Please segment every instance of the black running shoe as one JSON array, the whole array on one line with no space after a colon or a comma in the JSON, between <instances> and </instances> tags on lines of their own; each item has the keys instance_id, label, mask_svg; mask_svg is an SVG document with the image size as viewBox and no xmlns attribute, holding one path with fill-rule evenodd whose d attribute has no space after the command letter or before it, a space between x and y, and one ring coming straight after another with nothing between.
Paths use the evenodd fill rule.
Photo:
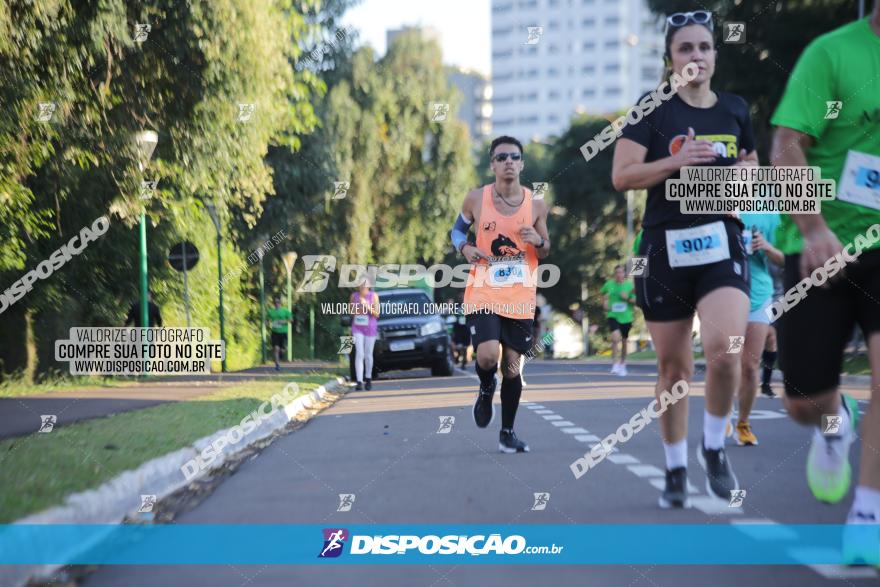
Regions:
<instances>
[{"instance_id":1,"label":"black running shoe","mask_svg":"<svg viewBox=\"0 0 880 587\"><path fill-rule=\"evenodd\" d=\"M473 418L476 425L480 428L486 428L493 421L495 413L495 409L492 401L497 383L497 378L494 375L490 387L483 387L482 383L473 407Z\"/></svg>"},{"instance_id":2,"label":"black running shoe","mask_svg":"<svg viewBox=\"0 0 880 587\"><path fill-rule=\"evenodd\" d=\"M372 388L372 386L371 379L367 378L365 380L365 387L364 385L365 390L371 390Z\"/></svg>"},{"instance_id":3,"label":"black running shoe","mask_svg":"<svg viewBox=\"0 0 880 587\"><path fill-rule=\"evenodd\" d=\"M357 382L355 388L355 390L363 390L363 387L361 382Z\"/></svg>"},{"instance_id":4,"label":"black running shoe","mask_svg":"<svg viewBox=\"0 0 880 587\"><path fill-rule=\"evenodd\" d=\"M762 384L761 387L761 392L764 396L769 397L776 397L776 395L773 391L772 388L769 383L767 384Z\"/></svg>"},{"instance_id":5,"label":"black running shoe","mask_svg":"<svg viewBox=\"0 0 880 587\"><path fill-rule=\"evenodd\" d=\"M674 469L666 471L666 478L665 487L659 499L659 503L660 507L665 509L678 508L686 508L690 507L687 491L687 471L686 467L678 467Z\"/></svg>"},{"instance_id":6,"label":"black running shoe","mask_svg":"<svg viewBox=\"0 0 880 587\"><path fill-rule=\"evenodd\" d=\"M509 431L501 430L499 438L499 450L502 452L511 454L516 453L529 452L529 448L527 444L517 438L515 433L512 430L508 432Z\"/></svg>"},{"instance_id":7,"label":"black running shoe","mask_svg":"<svg viewBox=\"0 0 880 587\"><path fill-rule=\"evenodd\" d=\"M729 500L731 496L731 491L739 489L738 482L723 448L716 450L705 449L702 440L697 450L697 460L707 474L706 489L708 494L724 500Z\"/></svg>"}]
</instances>

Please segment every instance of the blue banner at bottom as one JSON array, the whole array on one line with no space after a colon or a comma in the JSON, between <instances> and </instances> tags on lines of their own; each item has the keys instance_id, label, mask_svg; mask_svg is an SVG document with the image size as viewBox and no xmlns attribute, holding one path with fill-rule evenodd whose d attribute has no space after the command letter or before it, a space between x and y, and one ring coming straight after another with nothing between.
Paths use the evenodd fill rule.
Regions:
<instances>
[{"instance_id":1,"label":"blue banner at bottom","mask_svg":"<svg viewBox=\"0 0 880 587\"><path fill-rule=\"evenodd\" d=\"M350 525L344 526L282 525L0 525L0 565L37 564L142 565L210 565L243 564L294 565L315 564L523 564L602 565L742 565L865 564L880 565L880 526L748 524L712 525L663 525Z\"/></svg>"}]
</instances>

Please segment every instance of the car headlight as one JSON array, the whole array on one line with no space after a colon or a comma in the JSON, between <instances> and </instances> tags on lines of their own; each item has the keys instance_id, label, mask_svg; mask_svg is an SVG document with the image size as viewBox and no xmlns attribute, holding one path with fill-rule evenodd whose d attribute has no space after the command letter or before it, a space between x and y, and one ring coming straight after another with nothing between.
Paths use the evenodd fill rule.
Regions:
<instances>
[{"instance_id":1,"label":"car headlight","mask_svg":"<svg viewBox=\"0 0 880 587\"><path fill-rule=\"evenodd\" d=\"M431 321L424 325L420 329L420 336L426 336L438 333L444 330L444 326L441 322L435 321Z\"/></svg>"}]
</instances>

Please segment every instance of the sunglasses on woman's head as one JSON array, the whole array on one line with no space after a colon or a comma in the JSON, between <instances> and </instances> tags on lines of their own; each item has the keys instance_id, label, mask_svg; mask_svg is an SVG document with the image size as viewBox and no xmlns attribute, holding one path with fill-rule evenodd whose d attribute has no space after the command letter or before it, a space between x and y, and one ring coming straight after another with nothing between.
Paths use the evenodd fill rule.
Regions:
<instances>
[{"instance_id":1,"label":"sunglasses on woman's head","mask_svg":"<svg viewBox=\"0 0 880 587\"><path fill-rule=\"evenodd\" d=\"M680 28L690 24L696 24L708 26L710 30L714 29L712 16L712 12L701 10L690 12L681 12L672 14L667 17L667 28Z\"/></svg>"},{"instance_id":2,"label":"sunglasses on woman's head","mask_svg":"<svg viewBox=\"0 0 880 587\"><path fill-rule=\"evenodd\" d=\"M518 153L501 153L494 155L493 159L498 162L502 162L506 161L509 156L512 161L517 161L522 159L522 155Z\"/></svg>"}]
</instances>

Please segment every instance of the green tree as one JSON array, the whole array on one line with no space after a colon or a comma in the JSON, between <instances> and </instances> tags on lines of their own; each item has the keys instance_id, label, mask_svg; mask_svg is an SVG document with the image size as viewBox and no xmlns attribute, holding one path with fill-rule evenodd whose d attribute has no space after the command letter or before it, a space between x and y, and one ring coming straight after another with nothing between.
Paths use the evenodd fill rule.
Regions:
<instances>
[{"instance_id":1,"label":"green tree","mask_svg":"<svg viewBox=\"0 0 880 587\"><path fill-rule=\"evenodd\" d=\"M203 260L197 271L209 272L216 262L212 226L201 205L208 197L217 202L227 226L226 258L232 257L241 226L252 226L261 213L264 200L273 193L271 169L264 160L270 144L297 149L302 135L313 129L317 121L309 98L323 87L315 73L292 67L302 48L297 40L313 34L319 1L268 1L217 0L210 3L160 1L147 3L112 0L91 4L62 0L11 2L0 4L0 61L4 74L0 89L4 105L0 136L0 287L6 288L101 214L111 216L111 231L1 315L3 372L25 367L32 374L37 357L50 358L53 336L72 325L120 324L135 293L137 237L133 227L142 205L149 215L149 261L151 284L161 305L178 294L178 278L164 263L167 246L187 235L202 245ZM139 200L141 179L132 142L134 131L156 129L160 141L145 177L158 181L158 189L150 200ZM253 327L230 320L230 355L246 361L253 357ZM216 294L196 292L194 325L216 325ZM225 300L231 309L242 310L252 303L242 293L230 291ZM39 103L55 104L50 122L38 121ZM255 105L250 120L242 120L240 103ZM135 37L138 24L151 26L145 39ZM21 350L28 340L38 348ZM26 330L39 322L38 334Z\"/></svg>"},{"instance_id":2,"label":"green tree","mask_svg":"<svg viewBox=\"0 0 880 587\"><path fill-rule=\"evenodd\" d=\"M611 163L614 149L604 149L586 164L578 149L609 124L609 119L582 117L573 121L571 127L559 137L553 148L553 161L548 174L552 180L553 207L548 226L553 244L553 253L547 261L554 263L562 268L560 284L543 291L549 303L563 312L581 301L581 284L586 285L587 301L586 307L591 323L604 323L604 313L598 292L606 280L611 276L615 265L624 263L630 255L626 237L626 196L615 191L611 183ZM634 198L634 218L641 218L644 208L644 196ZM576 173L571 172L573 153L580 159L575 164Z\"/></svg>"}]
</instances>

